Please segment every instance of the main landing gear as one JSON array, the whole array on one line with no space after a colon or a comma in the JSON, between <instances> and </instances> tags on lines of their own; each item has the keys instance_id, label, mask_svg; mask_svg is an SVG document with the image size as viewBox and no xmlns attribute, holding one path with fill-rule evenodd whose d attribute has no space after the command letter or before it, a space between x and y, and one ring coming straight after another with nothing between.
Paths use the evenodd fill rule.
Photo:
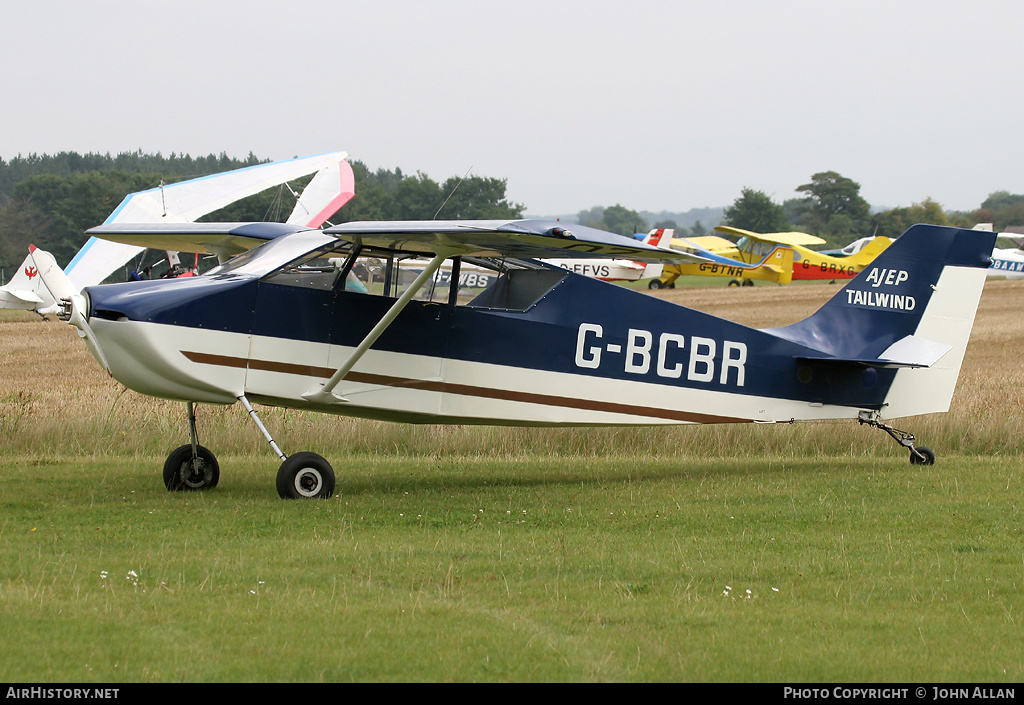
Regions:
<instances>
[{"instance_id":1,"label":"main landing gear","mask_svg":"<svg viewBox=\"0 0 1024 705\"><path fill-rule=\"evenodd\" d=\"M219 483L219 466L215 457L209 450L198 444L195 421L194 403L188 402L187 407L190 429L191 442L176 449L167 457L163 470L164 483L169 491L186 491L211 489Z\"/></svg>"},{"instance_id":2,"label":"main landing gear","mask_svg":"<svg viewBox=\"0 0 1024 705\"><path fill-rule=\"evenodd\" d=\"M916 465L933 465L935 461L935 454L931 449L925 446L915 446L915 438L914 434L896 429L891 426L881 422L878 412L861 411L858 420L860 424L864 424L881 429L887 433L902 446L909 448L910 452L910 463Z\"/></svg>"},{"instance_id":3,"label":"main landing gear","mask_svg":"<svg viewBox=\"0 0 1024 705\"><path fill-rule=\"evenodd\" d=\"M241 395L240 401L282 462L278 472L276 484L279 495L284 499L327 498L332 496L335 486L335 477L332 467L323 457L311 452L300 452L287 457L279 448L246 398ZM182 491L212 489L219 481L219 466L215 457L210 451L198 443L194 406L194 402L187 402L191 442L174 450L166 460L163 473L165 485L170 491Z\"/></svg>"}]
</instances>

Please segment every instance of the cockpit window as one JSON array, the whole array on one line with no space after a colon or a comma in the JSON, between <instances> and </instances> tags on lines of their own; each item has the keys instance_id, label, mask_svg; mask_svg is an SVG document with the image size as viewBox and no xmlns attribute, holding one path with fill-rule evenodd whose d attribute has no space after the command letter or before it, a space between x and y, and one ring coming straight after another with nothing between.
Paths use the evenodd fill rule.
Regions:
<instances>
[{"instance_id":1,"label":"cockpit window","mask_svg":"<svg viewBox=\"0 0 1024 705\"><path fill-rule=\"evenodd\" d=\"M273 239L238 255L224 263L210 270L206 275L243 274L257 276L263 276L297 259L319 246L323 247L328 243L336 246L337 240L318 231L311 230Z\"/></svg>"},{"instance_id":2,"label":"cockpit window","mask_svg":"<svg viewBox=\"0 0 1024 705\"><path fill-rule=\"evenodd\" d=\"M429 264L430 258L421 254L369 247L359 247L350 243L333 240L328 244L314 248L266 275L263 280L279 285L304 287L328 291L343 291L397 298L411 286ZM567 275L564 271L545 267L534 262L499 258L453 258L445 261L439 270L417 292L415 300L453 305L505 310L525 310Z\"/></svg>"}]
</instances>

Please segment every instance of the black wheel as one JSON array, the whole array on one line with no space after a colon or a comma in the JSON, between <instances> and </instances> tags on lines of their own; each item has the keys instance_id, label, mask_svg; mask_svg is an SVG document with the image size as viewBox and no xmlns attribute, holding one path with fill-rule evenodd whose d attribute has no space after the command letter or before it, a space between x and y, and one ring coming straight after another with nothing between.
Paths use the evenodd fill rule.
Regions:
<instances>
[{"instance_id":1,"label":"black wheel","mask_svg":"<svg viewBox=\"0 0 1024 705\"><path fill-rule=\"evenodd\" d=\"M729 281L728 286L731 287L737 287L741 286L741 284L739 280L733 279Z\"/></svg>"},{"instance_id":2,"label":"black wheel","mask_svg":"<svg viewBox=\"0 0 1024 705\"><path fill-rule=\"evenodd\" d=\"M213 453L202 446L197 446L197 453L194 459L191 444L181 446L173 451L167 458L163 470L164 485L171 491L187 491L213 489L219 483L219 465Z\"/></svg>"},{"instance_id":3,"label":"black wheel","mask_svg":"<svg viewBox=\"0 0 1024 705\"><path fill-rule=\"evenodd\" d=\"M657 279L654 279L649 282L649 289L656 290L664 288L664 286L661 281Z\"/></svg>"},{"instance_id":4,"label":"black wheel","mask_svg":"<svg viewBox=\"0 0 1024 705\"><path fill-rule=\"evenodd\" d=\"M754 286L754 281L749 279L743 281L742 286Z\"/></svg>"},{"instance_id":5,"label":"black wheel","mask_svg":"<svg viewBox=\"0 0 1024 705\"><path fill-rule=\"evenodd\" d=\"M332 496L335 486L335 478L332 467L323 457L311 452L300 452L290 456L282 463L277 476L277 489L281 498L288 499L319 498L325 499Z\"/></svg>"},{"instance_id":6,"label":"black wheel","mask_svg":"<svg viewBox=\"0 0 1024 705\"><path fill-rule=\"evenodd\" d=\"M933 465L935 462L935 454L930 448L923 446L919 446L910 451L910 463L916 465Z\"/></svg>"}]
</instances>

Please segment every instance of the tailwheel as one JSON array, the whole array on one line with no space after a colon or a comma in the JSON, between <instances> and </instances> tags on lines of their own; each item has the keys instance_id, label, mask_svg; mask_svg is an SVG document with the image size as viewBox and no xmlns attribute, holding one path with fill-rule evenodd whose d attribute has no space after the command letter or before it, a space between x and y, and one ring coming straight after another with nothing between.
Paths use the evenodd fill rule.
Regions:
<instances>
[{"instance_id":1,"label":"tailwheel","mask_svg":"<svg viewBox=\"0 0 1024 705\"><path fill-rule=\"evenodd\" d=\"M309 452L300 452L287 457L281 465L277 475L277 489L281 498L286 499L321 498L325 499L332 496L335 486L335 478L333 470L327 460L315 453Z\"/></svg>"},{"instance_id":2,"label":"tailwheel","mask_svg":"<svg viewBox=\"0 0 1024 705\"><path fill-rule=\"evenodd\" d=\"M205 490L215 488L219 481L219 465L213 453L203 446L196 446L194 452L191 443L177 448L167 457L163 470L163 478L165 486L171 491L186 491Z\"/></svg>"},{"instance_id":3,"label":"tailwheel","mask_svg":"<svg viewBox=\"0 0 1024 705\"><path fill-rule=\"evenodd\" d=\"M908 448L910 452L910 462L914 465L934 465L936 456L930 447L915 445L916 437L911 433L897 429L881 421L877 412L861 411L858 420L860 424L865 424L883 430L902 446Z\"/></svg>"}]
</instances>

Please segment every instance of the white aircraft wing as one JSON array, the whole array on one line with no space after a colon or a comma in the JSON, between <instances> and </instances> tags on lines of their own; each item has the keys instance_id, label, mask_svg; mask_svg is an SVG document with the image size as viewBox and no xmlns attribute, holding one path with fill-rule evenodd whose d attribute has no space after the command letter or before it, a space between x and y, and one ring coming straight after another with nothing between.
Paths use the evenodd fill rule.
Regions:
<instances>
[{"instance_id":1,"label":"white aircraft wing","mask_svg":"<svg viewBox=\"0 0 1024 705\"><path fill-rule=\"evenodd\" d=\"M286 222L290 224L320 227L354 196L354 175L351 167L345 160L340 160L320 169L305 188Z\"/></svg>"},{"instance_id":2,"label":"white aircraft wing","mask_svg":"<svg viewBox=\"0 0 1024 705\"><path fill-rule=\"evenodd\" d=\"M241 199L288 181L325 169L341 174L341 163L351 171L345 161L346 152L333 152L320 155L258 165L189 180L128 195L104 223L183 223L190 222ZM92 237L66 267L67 278L79 289L99 283L143 250L145 246L100 240ZM340 199L336 196L325 203L321 195L313 203L321 205L321 211ZM171 250L188 251L178 247L167 247ZM339 189L342 182L340 174L336 183ZM326 193L329 189L325 187L317 190ZM337 207L349 199L349 194Z\"/></svg>"},{"instance_id":3,"label":"white aircraft wing","mask_svg":"<svg viewBox=\"0 0 1024 705\"><path fill-rule=\"evenodd\" d=\"M423 254L449 253L447 255L530 258L546 259L568 256L584 258L623 258L638 262L700 263L711 261L702 256L647 244L635 239L583 226L538 220L447 221L351 222L325 229L323 233L358 244Z\"/></svg>"}]
</instances>

